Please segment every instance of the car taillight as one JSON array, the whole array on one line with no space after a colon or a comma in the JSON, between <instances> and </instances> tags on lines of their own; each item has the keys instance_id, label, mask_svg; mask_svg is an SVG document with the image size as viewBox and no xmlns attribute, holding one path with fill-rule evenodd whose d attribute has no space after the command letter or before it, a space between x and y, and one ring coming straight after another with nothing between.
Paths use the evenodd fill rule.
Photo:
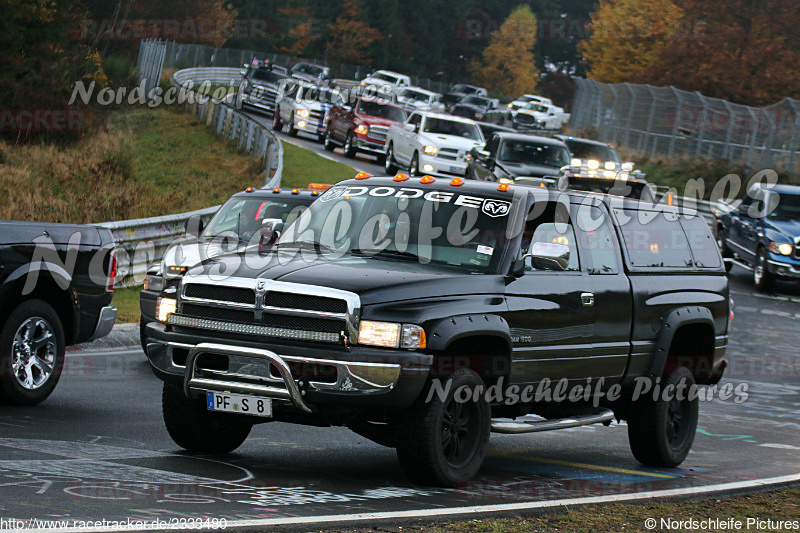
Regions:
<instances>
[{"instance_id":1,"label":"car taillight","mask_svg":"<svg viewBox=\"0 0 800 533\"><path fill-rule=\"evenodd\" d=\"M112 293L114 289L114 286L117 273L117 257L116 250L112 249L110 252L109 261L109 270L105 289L107 293Z\"/></svg>"}]
</instances>

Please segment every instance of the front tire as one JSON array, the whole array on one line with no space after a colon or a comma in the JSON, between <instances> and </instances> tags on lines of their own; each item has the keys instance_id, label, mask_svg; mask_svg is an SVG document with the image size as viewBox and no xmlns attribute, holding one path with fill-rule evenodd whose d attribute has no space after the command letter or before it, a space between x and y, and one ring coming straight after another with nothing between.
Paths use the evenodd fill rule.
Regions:
<instances>
[{"instance_id":1,"label":"front tire","mask_svg":"<svg viewBox=\"0 0 800 533\"><path fill-rule=\"evenodd\" d=\"M480 468L486 453L490 432L491 412L485 397L480 393L476 402L473 394L477 388L485 389L483 381L473 370L461 369L451 375L452 384L445 398L441 399L438 394L434 394L430 402L425 402L427 392L400 420L398 431L397 453L401 466L408 476L418 483L450 487L465 482L475 476ZM469 391L469 399L463 403L456 401L456 394L463 386Z\"/></svg>"},{"instance_id":2,"label":"front tire","mask_svg":"<svg viewBox=\"0 0 800 533\"><path fill-rule=\"evenodd\" d=\"M324 138L324 142L323 146L326 151L331 152L335 151L335 145L332 138L331 128L328 127Z\"/></svg>"},{"instance_id":3,"label":"front tire","mask_svg":"<svg viewBox=\"0 0 800 533\"><path fill-rule=\"evenodd\" d=\"M758 251L756 262L753 269L753 277L754 287L761 292L767 292L772 290L775 279L773 274L769 272L768 265L767 254L764 248L760 248Z\"/></svg>"},{"instance_id":4,"label":"front tire","mask_svg":"<svg viewBox=\"0 0 800 533\"><path fill-rule=\"evenodd\" d=\"M684 461L692 446L698 422L699 401L696 396L692 399L688 398L689 391L695 389L695 381L691 372L681 365L664 377L661 382L662 392L669 385L673 385L673 396L667 402L661 397L655 400L649 395L636 400L632 405L630 414L627 421L629 442L634 457L642 464L658 467L675 467ZM685 385L682 401L675 394L674 387L680 384Z\"/></svg>"},{"instance_id":5,"label":"front tire","mask_svg":"<svg viewBox=\"0 0 800 533\"><path fill-rule=\"evenodd\" d=\"M52 306L43 300L33 299L22 303L14 309L5 321L0 332L0 398L17 405L34 405L43 401L51 394L59 380L63 368L65 352L65 338L60 318Z\"/></svg>"},{"instance_id":6,"label":"front tire","mask_svg":"<svg viewBox=\"0 0 800 533\"><path fill-rule=\"evenodd\" d=\"M274 131L281 132L283 128L283 126L278 109L276 108L274 112L273 113L273 122L272 126Z\"/></svg>"},{"instance_id":7,"label":"front tire","mask_svg":"<svg viewBox=\"0 0 800 533\"><path fill-rule=\"evenodd\" d=\"M409 176L420 176L419 165L419 155L416 151L412 158L409 168Z\"/></svg>"},{"instance_id":8,"label":"front tire","mask_svg":"<svg viewBox=\"0 0 800 533\"><path fill-rule=\"evenodd\" d=\"M250 432L252 425L231 415L207 411L203 400L188 399L179 385L164 383L162 395L162 412L166 428L170 436L177 445L189 451L214 454L223 454L235 451L245 440Z\"/></svg>"},{"instance_id":9,"label":"front tire","mask_svg":"<svg viewBox=\"0 0 800 533\"><path fill-rule=\"evenodd\" d=\"M396 173L398 169L398 167L395 162L393 154L393 145L389 143L384 159L384 169L387 175L392 175Z\"/></svg>"}]
</instances>

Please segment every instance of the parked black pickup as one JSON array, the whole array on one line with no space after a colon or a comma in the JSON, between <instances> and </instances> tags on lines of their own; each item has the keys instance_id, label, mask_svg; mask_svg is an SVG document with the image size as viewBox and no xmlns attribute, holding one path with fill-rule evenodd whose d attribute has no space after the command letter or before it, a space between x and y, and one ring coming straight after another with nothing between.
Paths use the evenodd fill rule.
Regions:
<instances>
[{"instance_id":1,"label":"parked black pickup","mask_svg":"<svg viewBox=\"0 0 800 533\"><path fill-rule=\"evenodd\" d=\"M111 232L107 229L91 226L33 223L29 222L0 221L0 400L27 405L39 403L49 396L59 380L64 362L65 346L99 338L111 332L116 316L116 308L110 306L116 269L116 258Z\"/></svg>"},{"instance_id":2,"label":"parked black pickup","mask_svg":"<svg viewBox=\"0 0 800 533\"><path fill-rule=\"evenodd\" d=\"M376 178L363 175L330 188L284 234L269 252L252 258L237 254L217 257L188 270L179 287L159 299L163 322L147 325L147 355L157 376L164 380L163 411L168 434L184 449L226 453L243 443L253 423L274 420L319 426L342 425L381 444L396 447L402 467L417 481L452 486L475 475L483 460L490 432L518 433L627 419L632 451L639 462L671 467L683 462L692 444L699 412L696 396L635 395L640 377L669 388L716 383L724 372L729 323L728 283L720 253L704 219L682 217L672 208L614 196L425 176ZM534 398L529 388L562 382L568 391L592 390L601 394L595 402L590 394ZM532 414L544 420L499 421Z\"/></svg>"}]
</instances>

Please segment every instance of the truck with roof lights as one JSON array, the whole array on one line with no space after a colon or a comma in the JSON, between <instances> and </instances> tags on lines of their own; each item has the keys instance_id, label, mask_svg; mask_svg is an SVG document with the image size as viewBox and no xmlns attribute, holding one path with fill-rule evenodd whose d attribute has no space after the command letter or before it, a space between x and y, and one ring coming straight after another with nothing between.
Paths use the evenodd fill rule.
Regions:
<instances>
[{"instance_id":1,"label":"truck with roof lights","mask_svg":"<svg viewBox=\"0 0 800 533\"><path fill-rule=\"evenodd\" d=\"M697 384L716 384L724 370L730 315L727 279L718 248L703 218L679 216L675 208L642 204L629 198L429 176L372 177L363 172L330 188L295 221L268 251L221 255L191 268L172 291L161 294L157 322L147 326L147 356L156 375L164 381L161 409L168 434L183 448L206 453L230 453L246 439L254 423L276 421L316 426L344 426L373 441L396 449L401 468L416 482L453 487L472 478L482 465L491 431L515 434L626 420L631 450L638 461L651 466L675 467L689 454L698 421L698 396L637 395L638 380L657 380L662 388L690 390ZM547 389L550 394L538 398L533 392Z\"/></svg>"}]
</instances>

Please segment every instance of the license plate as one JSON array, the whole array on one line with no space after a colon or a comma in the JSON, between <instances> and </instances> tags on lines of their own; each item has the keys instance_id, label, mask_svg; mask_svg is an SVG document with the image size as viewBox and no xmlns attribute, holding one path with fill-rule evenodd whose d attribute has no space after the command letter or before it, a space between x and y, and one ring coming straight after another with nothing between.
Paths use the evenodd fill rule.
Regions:
<instances>
[{"instance_id":1,"label":"license plate","mask_svg":"<svg viewBox=\"0 0 800 533\"><path fill-rule=\"evenodd\" d=\"M453 173L464 173L464 169L460 167L454 166L450 166L450 172Z\"/></svg>"},{"instance_id":2,"label":"license plate","mask_svg":"<svg viewBox=\"0 0 800 533\"><path fill-rule=\"evenodd\" d=\"M245 414L264 417L272 417L272 412L271 399L255 396L213 392L207 392L207 408L212 411Z\"/></svg>"}]
</instances>

